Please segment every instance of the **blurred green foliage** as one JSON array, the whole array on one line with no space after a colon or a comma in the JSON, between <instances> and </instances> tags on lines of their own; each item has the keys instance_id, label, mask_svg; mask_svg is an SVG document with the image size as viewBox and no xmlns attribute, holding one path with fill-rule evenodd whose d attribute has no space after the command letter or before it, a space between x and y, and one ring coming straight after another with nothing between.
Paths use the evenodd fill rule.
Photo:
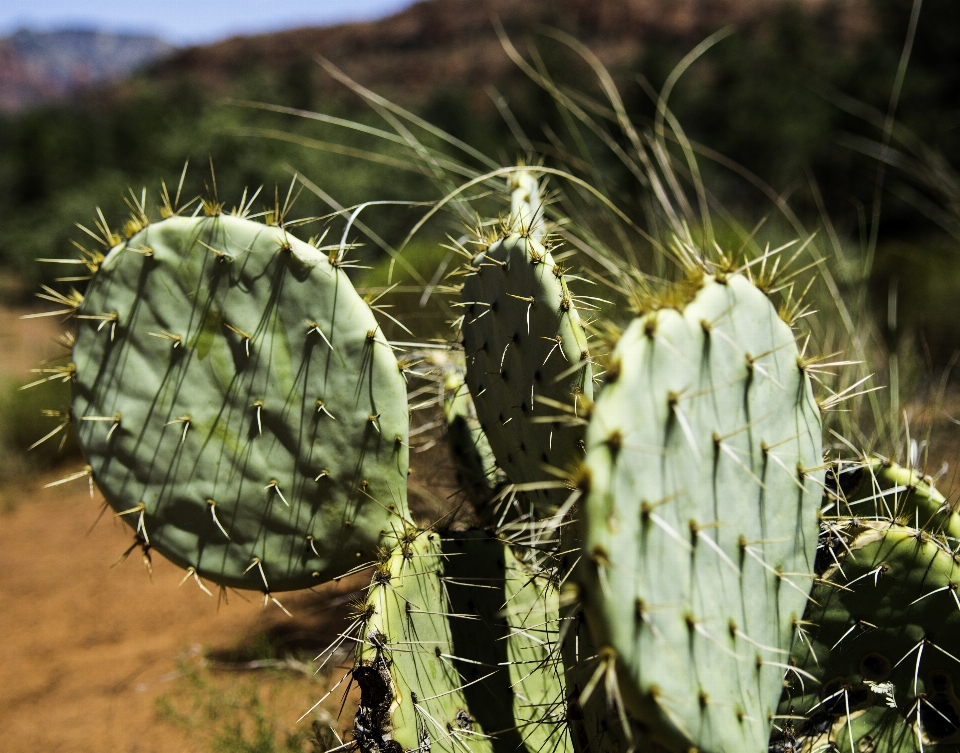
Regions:
<instances>
[{"instance_id":1,"label":"blurred green foliage","mask_svg":"<svg viewBox=\"0 0 960 753\"><path fill-rule=\"evenodd\" d=\"M20 390L22 383L12 380L0 381L0 470L0 482L11 482L33 471L50 469L68 460L75 460L80 453L71 427L67 426L30 451L26 449L60 426L69 408L70 396L69 384L57 381L49 382L27 390ZM63 415L57 416L48 415L52 411L58 411Z\"/></svg>"},{"instance_id":2,"label":"blurred green foliage","mask_svg":"<svg viewBox=\"0 0 960 753\"><path fill-rule=\"evenodd\" d=\"M42 273L33 258L71 254L70 239L84 238L73 224L90 222L95 205L117 226L127 211L118 188L148 186L155 204L160 177L174 187L185 159L192 161L185 193L189 198L212 188L207 159L215 164L217 191L230 207L247 187L267 186L254 207L272 206L278 184L281 202L295 168L345 206L366 200L433 200L440 190L422 174L290 142L309 139L401 156L386 144L336 126L227 103L225 96L311 109L384 127L383 121L348 97L321 96L321 69L306 56L278 68L255 58L237 61L227 88L210 92L189 70L145 71L118 89L0 119L0 266L20 272L32 290ZM724 39L690 67L671 96L670 106L691 137L767 182L770 195L785 197L812 228L825 212L843 242L862 246L869 238L878 162L848 145L852 136L874 144L882 138L877 122L886 112L912 5L911 0L869 0L876 13L859 35L843 28L839 3L827 3L815 12L791 1ZM948 165L960 165L960 45L960 5L954 0L926 0L896 117ZM932 359L944 363L953 345L929 328L948 320L923 292L956 256L957 242L945 240L922 214L892 193L883 193L878 259L871 276L877 310L886 306L890 268L908 266L901 283L915 289L900 300L918 308L901 318L930 336ZM510 163L523 150L485 92L466 86L438 88L415 108L425 118L502 162ZM700 28L693 37L648 34L632 67L615 72L625 92L627 110L642 124L651 125L656 106L636 80L641 77L658 90L676 64L703 36ZM524 134L545 154L557 153L555 134L576 153L568 118L546 93L516 70L497 84ZM702 158L706 181L717 200L747 227L773 211L770 199L733 171ZM590 68L554 39L534 37L542 63L567 87L600 98ZM588 145L589 157L616 197L628 197L636 208L641 187L613 156ZM391 244L398 243L419 213L411 207L382 207L365 211L362 219ZM293 214L317 216L331 211L328 204L305 190ZM364 264L378 264L383 255L369 244L357 252ZM925 263L903 262L899 250L904 243L918 249ZM559 16L555 21L590 43L589 30ZM887 168L886 186L894 187L906 177ZM266 130L288 134L285 141L262 136ZM940 199L929 186L918 186L934 203ZM305 236L323 231L318 223L301 232ZM612 124L609 133L624 144L623 137ZM519 40L523 29L508 29Z\"/></svg>"}]
</instances>

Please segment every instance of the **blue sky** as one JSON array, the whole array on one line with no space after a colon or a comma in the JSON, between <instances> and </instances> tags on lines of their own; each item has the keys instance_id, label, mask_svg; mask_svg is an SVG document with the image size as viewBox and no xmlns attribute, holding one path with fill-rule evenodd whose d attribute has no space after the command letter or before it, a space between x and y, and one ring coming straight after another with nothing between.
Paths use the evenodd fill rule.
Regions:
<instances>
[{"instance_id":1,"label":"blue sky","mask_svg":"<svg viewBox=\"0 0 960 753\"><path fill-rule=\"evenodd\" d=\"M0 37L23 27L40 30L71 28L93 28L114 31L146 32L158 35L175 44L185 45L210 42L237 34L251 34L308 25L326 25L355 20L366 20L384 17L412 4L414 0L150 0L146 2L134 0L3 0L0 4Z\"/></svg>"}]
</instances>

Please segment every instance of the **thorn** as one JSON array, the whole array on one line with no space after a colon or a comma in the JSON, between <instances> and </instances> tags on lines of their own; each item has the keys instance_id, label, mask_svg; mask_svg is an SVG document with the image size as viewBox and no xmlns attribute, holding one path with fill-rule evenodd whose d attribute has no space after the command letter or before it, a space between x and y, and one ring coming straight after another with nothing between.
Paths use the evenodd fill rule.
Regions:
<instances>
[{"instance_id":1,"label":"thorn","mask_svg":"<svg viewBox=\"0 0 960 753\"><path fill-rule=\"evenodd\" d=\"M212 519L223 534L228 540L232 540L219 520L216 513L216 504L215 500L208 498L206 501L210 508Z\"/></svg>"},{"instance_id":2,"label":"thorn","mask_svg":"<svg viewBox=\"0 0 960 753\"><path fill-rule=\"evenodd\" d=\"M189 415L185 415L173 420L165 423L164 426L168 426L179 423L183 423L183 429L180 443L183 444L192 421L192 417Z\"/></svg>"},{"instance_id":3,"label":"thorn","mask_svg":"<svg viewBox=\"0 0 960 753\"><path fill-rule=\"evenodd\" d=\"M315 404L317 409L317 413L324 413L329 416L332 420L336 421L337 419L330 412L325 406L323 399L317 399Z\"/></svg>"},{"instance_id":4,"label":"thorn","mask_svg":"<svg viewBox=\"0 0 960 753\"><path fill-rule=\"evenodd\" d=\"M146 529L144 516L146 511L146 506L144 502L140 502L134 507L124 511L116 513L116 516L119 517L130 514L138 514L138 522L135 530L143 536L144 541L148 546L150 543Z\"/></svg>"},{"instance_id":5,"label":"thorn","mask_svg":"<svg viewBox=\"0 0 960 753\"><path fill-rule=\"evenodd\" d=\"M92 496L92 466L88 465L81 470L56 481L47 484L42 488L49 488L61 485L80 478L89 477L91 480L91 498Z\"/></svg>"},{"instance_id":6,"label":"thorn","mask_svg":"<svg viewBox=\"0 0 960 753\"><path fill-rule=\"evenodd\" d=\"M304 322L308 327L306 334L309 335L315 332L321 337L330 350L335 352L335 350L330 342L320 328L318 323L315 321L304 320Z\"/></svg>"},{"instance_id":7,"label":"thorn","mask_svg":"<svg viewBox=\"0 0 960 753\"><path fill-rule=\"evenodd\" d=\"M289 509L290 506L281 491L279 487L277 479L272 479L268 485L263 489L266 491L273 489L283 502Z\"/></svg>"},{"instance_id":8,"label":"thorn","mask_svg":"<svg viewBox=\"0 0 960 753\"><path fill-rule=\"evenodd\" d=\"M187 570L185 575L180 582L178 587L181 586L192 576L200 589L208 595L212 597L213 595L203 583L198 574L195 568L191 566Z\"/></svg>"},{"instance_id":9,"label":"thorn","mask_svg":"<svg viewBox=\"0 0 960 753\"><path fill-rule=\"evenodd\" d=\"M250 344L253 336L226 322L223 322L224 326L229 330L240 337L244 344L247 357L250 357Z\"/></svg>"},{"instance_id":10,"label":"thorn","mask_svg":"<svg viewBox=\"0 0 960 753\"><path fill-rule=\"evenodd\" d=\"M154 337L171 341L173 343L172 348L182 347L182 336L162 330L158 333L148 332L146 334Z\"/></svg>"},{"instance_id":11,"label":"thorn","mask_svg":"<svg viewBox=\"0 0 960 753\"><path fill-rule=\"evenodd\" d=\"M269 594L269 587L263 570L261 558L257 557L253 557L251 564L244 570L244 574L245 574L255 567L257 567L259 571L265 587Z\"/></svg>"},{"instance_id":12,"label":"thorn","mask_svg":"<svg viewBox=\"0 0 960 753\"><path fill-rule=\"evenodd\" d=\"M264 406L264 400L257 400L249 406L256 409L256 417L258 428L258 432L261 437L262 435L262 428L261 413Z\"/></svg>"},{"instance_id":13,"label":"thorn","mask_svg":"<svg viewBox=\"0 0 960 753\"><path fill-rule=\"evenodd\" d=\"M93 416L82 417L80 421L109 421L113 423L107 435L107 441L111 438L116 429L120 426L122 418L121 414L118 412L111 417Z\"/></svg>"}]
</instances>

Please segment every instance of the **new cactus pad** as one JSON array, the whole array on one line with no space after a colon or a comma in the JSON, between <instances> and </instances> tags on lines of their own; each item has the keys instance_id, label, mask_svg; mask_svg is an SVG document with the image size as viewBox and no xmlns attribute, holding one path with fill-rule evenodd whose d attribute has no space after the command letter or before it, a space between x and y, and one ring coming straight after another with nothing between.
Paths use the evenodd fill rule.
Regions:
<instances>
[{"instance_id":1,"label":"new cactus pad","mask_svg":"<svg viewBox=\"0 0 960 753\"><path fill-rule=\"evenodd\" d=\"M584 398L589 401L593 396L592 372L587 343L578 312L562 274L549 251L535 238L513 233L486 248L472 260L462 291L464 314L462 329L468 383L480 423L500 466L515 485L557 480L543 466L565 469L583 458ZM543 489L529 492L532 498L557 507L567 497L566 489Z\"/></svg>"},{"instance_id":2,"label":"new cactus pad","mask_svg":"<svg viewBox=\"0 0 960 753\"><path fill-rule=\"evenodd\" d=\"M888 523L871 523L860 526L847 522L848 543L837 547L837 563L831 565L813 591L804 620L805 639L797 642L791 661L799 671L787 674L787 688L780 706L780 732L772 748L810 751L830 749L847 752L906 753L928 749L957 750L960 739L960 700L956 697L960 678L960 608L957 598L960 567L950 549L925 531Z\"/></svg>"},{"instance_id":3,"label":"new cactus pad","mask_svg":"<svg viewBox=\"0 0 960 753\"><path fill-rule=\"evenodd\" d=\"M589 489L582 515L584 560L581 577L584 611L601 652L614 662L625 707L654 738L672 750L714 753L766 751L772 714L776 709L795 622L803 613L813 574L822 479L820 415L790 330L766 296L742 275L695 278L683 310L662 307L632 322L612 354L607 380L591 416L582 486Z\"/></svg>"},{"instance_id":4,"label":"new cactus pad","mask_svg":"<svg viewBox=\"0 0 960 753\"><path fill-rule=\"evenodd\" d=\"M147 227L111 251L90 284L80 309L73 358L77 370L72 412L95 481L114 510L135 528L141 541L186 568L223 585L268 591L304 588L335 577L374 557L383 531L405 516L408 420L404 379L371 311L334 260L280 228L223 215L198 218L173 217Z\"/></svg>"},{"instance_id":5,"label":"new cactus pad","mask_svg":"<svg viewBox=\"0 0 960 753\"><path fill-rule=\"evenodd\" d=\"M391 554L377 566L366 598L366 612L353 675L363 693L354 726L354 739L361 753L400 753L411 750L468 753L491 753L491 740L484 734L467 705L450 630L450 605L442 579L444 559L438 534L431 532L403 534Z\"/></svg>"}]
</instances>

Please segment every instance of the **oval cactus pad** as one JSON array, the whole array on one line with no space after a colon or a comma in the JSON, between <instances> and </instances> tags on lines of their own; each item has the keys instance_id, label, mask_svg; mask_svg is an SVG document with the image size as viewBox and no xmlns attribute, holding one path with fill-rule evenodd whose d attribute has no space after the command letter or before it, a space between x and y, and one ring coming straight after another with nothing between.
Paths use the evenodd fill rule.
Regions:
<instances>
[{"instance_id":1,"label":"oval cactus pad","mask_svg":"<svg viewBox=\"0 0 960 753\"><path fill-rule=\"evenodd\" d=\"M633 321L618 343L587 432L587 471L590 489L584 511L584 596L587 617L602 654L615 661L625 705L669 750L695 748L703 753L766 752L772 716L776 710L795 621L802 616L812 582L822 487L820 414L790 330L766 296L742 275L700 279L695 296L682 309L662 308Z\"/></svg>"},{"instance_id":2,"label":"oval cactus pad","mask_svg":"<svg viewBox=\"0 0 960 753\"><path fill-rule=\"evenodd\" d=\"M174 217L149 226L112 250L87 291L80 313L75 349L76 383L72 412L93 476L111 507L135 528L142 543L219 584L268 592L310 587L373 558L383 532L406 511L408 413L404 379L370 309L355 291L345 273L314 247L296 239L282 229L231 216L197 218Z\"/></svg>"},{"instance_id":3,"label":"oval cactus pad","mask_svg":"<svg viewBox=\"0 0 960 753\"><path fill-rule=\"evenodd\" d=\"M531 498L547 506L559 507L570 494L545 467L563 469L581 462L583 455L583 398L593 399L592 368L585 333L560 267L542 244L530 237L513 234L499 240L473 259L463 285L462 302L465 312L462 329L466 360L466 379L482 429L486 433L498 463L513 483L533 485L546 481L543 489L527 489Z\"/></svg>"}]
</instances>

